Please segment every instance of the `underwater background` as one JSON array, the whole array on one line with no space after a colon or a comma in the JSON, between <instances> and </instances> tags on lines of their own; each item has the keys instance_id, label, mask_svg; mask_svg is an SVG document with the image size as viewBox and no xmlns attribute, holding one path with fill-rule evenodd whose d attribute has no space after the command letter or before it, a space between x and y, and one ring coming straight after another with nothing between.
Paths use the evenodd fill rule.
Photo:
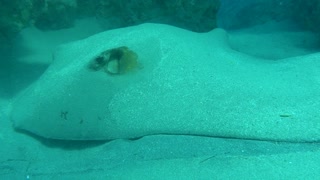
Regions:
<instances>
[{"instance_id":1,"label":"underwater background","mask_svg":"<svg viewBox=\"0 0 320 180\"><path fill-rule=\"evenodd\" d=\"M0 0L0 142L0 179L218 179L317 179L320 174L320 118L318 114L319 106L320 67L319 60L320 2L316 0L115 0ZM109 114L105 118L113 117L112 134L103 134L103 126L89 124L92 131L74 128L72 124L65 129L59 124L52 124L54 109L60 105L82 110L90 108L90 113L99 113L103 106L107 105ZM197 117L219 117L220 127L206 127L207 123L217 120ZM70 120L70 112L59 109L58 119ZM258 118L251 124L241 123L255 116L270 119L271 123ZM270 106L263 104L264 99L270 100L278 101ZM66 82L76 83L62 89L57 88ZM102 94L99 89L109 94L100 99L91 100ZM210 102L219 106L215 110L203 103ZM168 97L167 101L160 98L151 98L156 95ZM208 91L203 87L214 87L219 90ZM80 119L77 124L85 125L86 119ZM100 86L99 82L106 82L109 86ZM244 100L253 106L246 108ZM96 73L91 77L87 77L86 73ZM241 81L250 83L240 87ZM207 79L212 74L219 78ZM147 122L139 127L138 121ZM278 116L274 119L268 117L273 114ZM127 119L121 123L116 119ZM56 97L47 100L51 95ZM235 119L231 123L228 118Z\"/></svg>"}]
</instances>

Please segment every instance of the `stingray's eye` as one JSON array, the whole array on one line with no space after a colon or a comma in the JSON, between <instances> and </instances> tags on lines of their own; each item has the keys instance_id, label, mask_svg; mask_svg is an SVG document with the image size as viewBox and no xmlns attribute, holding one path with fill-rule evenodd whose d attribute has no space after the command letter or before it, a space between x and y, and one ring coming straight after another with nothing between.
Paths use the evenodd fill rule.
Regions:
<instances>
[{"instance_id":1,"label":"stingray's eye","mask_svg":"<svg viewBox=\"0 0 320 180\"><path fill-rule=\"evenodd\" d=\"M121 48L116 48L111 50L110 53L110 60L111 60L115 59L120 60L124 54L124 48L120 47Z\"/></svg>"},{"instance_id":2,"label":"stingray's eye","mask_svg":"<svg viewBox=\"0 0 320 180\"><path fill-rule=\"evenodd\" d=\"M100 65L104 65L104 63L107 63L103 60L105 59L101 56L97 56L99 57L95 58L95 62Z\"/></svg>"},{"instance_id":3,"label":"stingray's eye","mask_svg":"<svg viewBox=\"0 0 320 180\"><path fill-rule=\"evenodd\" d=\"M131 51L128 47L123 46L122 47L110 49L103 52L98 56L92 60L89 64L89 68L95 71L102 69L109 74L123 74L132 71L138 67L138 63L137 58L138 60L138 56L135 52Z\"/></svg>"}]
</instances>

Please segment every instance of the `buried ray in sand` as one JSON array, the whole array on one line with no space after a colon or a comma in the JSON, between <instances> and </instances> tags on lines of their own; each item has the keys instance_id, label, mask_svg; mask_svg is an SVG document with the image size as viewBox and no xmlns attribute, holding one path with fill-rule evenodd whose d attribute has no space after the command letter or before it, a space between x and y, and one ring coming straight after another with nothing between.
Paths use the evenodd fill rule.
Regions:
<instances>
[{"instance_id":1,"label":"buried ray in sand","mask_svg":"<svg viewBox=\"0 0 320 180\"><path fill-rule=\"evenodd\" d=\"M219 28L207 33L196 33L165 25L149 24L142 25L104 32L83 40L60 46L55 53L55 59L53 63L36 83L31 86L15 100L12 106L11 118L15 128L25 130L47 138L73 140L110 140L120 138L135 138L147 135L158 134L185 134L266 140L301 142L320 141L320 116L318 112L320 105L320 70L319 54L315 54L273 61L253 57L235 51L230 48L226 32ZM120 66L124 56L110 57L116 53L129 53L130 58L124 66ZM103 67L98 67L91 63L102 63ZM122 71L120 67L127 67L128 71ZM144 68L136 68L141 64ZM98 58L102 56L107 59Z\"/></svg>"}]
</instances>

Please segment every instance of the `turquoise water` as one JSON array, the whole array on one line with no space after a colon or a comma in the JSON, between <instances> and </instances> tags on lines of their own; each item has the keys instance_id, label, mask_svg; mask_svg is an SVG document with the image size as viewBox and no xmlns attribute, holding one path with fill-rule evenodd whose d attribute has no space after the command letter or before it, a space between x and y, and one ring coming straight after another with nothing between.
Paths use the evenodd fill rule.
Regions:
<instances>
[{"instance_id":1,"label":"turquoise water","mask_svg":"<svg viewBox=\"0 0 320 180\"><path fill-rule=\"evenodd\" d=\"M316 179L319 175L320 145L319 92L320 80L318 14L320 10L317 1L274 0L270 1L260 0L233 0L133 1L83 1L79 0L43 1L12 1L0 0L1 11L0 60L0 139L2 146L0 150L0 179L297 179Z\"/></svg>"}]
</instances>

